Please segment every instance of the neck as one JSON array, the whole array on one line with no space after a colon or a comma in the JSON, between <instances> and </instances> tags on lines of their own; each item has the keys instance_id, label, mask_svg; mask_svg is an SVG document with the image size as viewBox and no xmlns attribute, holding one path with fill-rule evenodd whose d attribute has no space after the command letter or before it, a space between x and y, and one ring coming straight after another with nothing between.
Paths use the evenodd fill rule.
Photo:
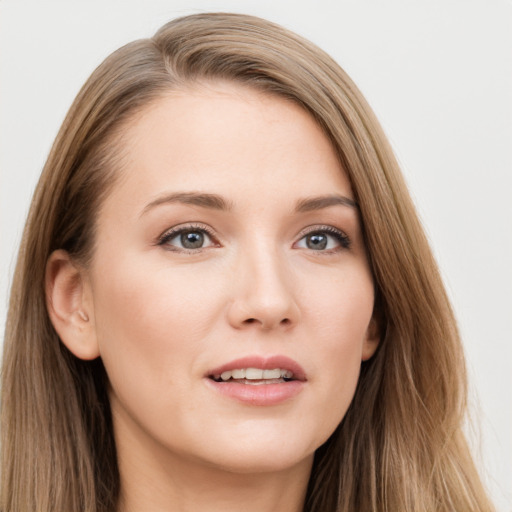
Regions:
<instances>
[{"instance_id":1,"label":"neck","mask_svg":"<svg viewBox=\"0 0 512 512\"><path fill-rule=\"evenodd\" d=\"M173 470L157 471L121 471L121 495L119 512L194 512L201 510L212 512L275 512L301 512L303 509L309 473L300 467L285 471L253 474L239 474L212 468L200 468L192 464L187 468L187 464L179 463Z\"/></svg>"}]
</instances>

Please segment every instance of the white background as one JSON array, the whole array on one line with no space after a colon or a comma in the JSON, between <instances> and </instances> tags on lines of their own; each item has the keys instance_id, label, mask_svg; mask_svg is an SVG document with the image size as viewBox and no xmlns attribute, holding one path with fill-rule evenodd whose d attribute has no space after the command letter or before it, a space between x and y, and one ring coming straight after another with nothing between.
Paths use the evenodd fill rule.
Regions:
<instances>
[{"instance_id":1,"label":"white background","mask_svg":"<svg viewBox=\"0 0 512 512\"><path fill-rule=\"evenodd\" d=\"M512 53L512 4L510 0L337 0L252 1L74 0L48 1L0 0L0 326L3 333L9 284L15 260L15 254L33 188L64 115L83 82L105 56L129 40L150 36L160 25L174 17L194 12L218 10L243 12L266 17L306 36L331 54L354 79L378 115L394 147L436 255L456 311L465 344L470 374L472 414L478 434L471 434L475 455L499 512L512 512Z\"/></svg>"}]
</instances>

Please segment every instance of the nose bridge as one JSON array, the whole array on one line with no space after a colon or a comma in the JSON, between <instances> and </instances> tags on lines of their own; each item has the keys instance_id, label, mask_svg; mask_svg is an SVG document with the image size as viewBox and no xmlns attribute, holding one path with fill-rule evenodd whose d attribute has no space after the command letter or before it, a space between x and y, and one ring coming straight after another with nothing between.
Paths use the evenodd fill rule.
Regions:
<instances>
[{"instance_id":1,"label":"nose bridge","mask_svg":"<svg viewBox=\"0 0 512 512\"><path fill-rule=\"evenodd\" d=\"M297 321L299 313L293 286L293 281L285 254L267 242L251 244L239 255L236 274L232 277L235 287L232 308L232 320L238 327L256 324L265 329L271 329L280 325L289 326Z\"/></svg>"}]
</instances>

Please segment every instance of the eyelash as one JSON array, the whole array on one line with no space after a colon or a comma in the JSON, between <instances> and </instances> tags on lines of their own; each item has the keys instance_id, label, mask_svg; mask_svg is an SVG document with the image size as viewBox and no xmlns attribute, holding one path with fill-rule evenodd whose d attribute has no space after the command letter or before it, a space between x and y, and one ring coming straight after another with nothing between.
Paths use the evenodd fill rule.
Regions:
<instances>
[{"instance_id":1,"label":"eyelash","mask_svg":"<svg viewBox=\"0 0 512 512\"><path fill-rule=\"evenodd\" d=\"M306 237L316 234L326 234L335 238L340 245L337 247L325 250L318 250L310 249L311 251L326 254L331 254L343 250L350 249L351 245L351 240L344 232L332 226L323 225L307 228L300 233L298 240L294 245L301 241ZM201 224L190 224L188 225L175 227L163 233L157 240L156 245L165 246L169 241L185 232L198 232L206 234L211 241L213 246L219 247L220 245L210 228ZM195 249L180 248L167 245L166 249L171 251L189 253L197 253L209 247L203 247Z\"/></svg>"},{"instance_id":2,"label":"eyelash","mask_svg":"<svg viewBox=\"0 0 512 512\"><path fill-rule=\"evenodd\" d=\"M186 232L196 232L205 233L212 242L212 245L217 247L220 246L215 237L212 230L207 226L199 224L190 224L188 225L175 227L163 233L157 240L156 245L162 246L166 246L166 250L178 252L191 253L196 253L206 249L205 247L194 249L180 248L167 245L169 241Z\"/></svg>"},{"instance_id":3,"label":"eyelash","mask_svg":"<svg viewBox=\"0 0 512 512\"><path fill-rule=\"evenodd\" d=\"M335 238L339 242L340 246L332 249L317 251L310 249L311 251L320 253L321 254L331 254L343 250L350 249L351 245L351 239L342 231L332 226L326 225L322 225L318 226L314 226L310 228L307 228L299 234L299 242L306 237L316 234L327 234Z\"/></svg>"}]
</instances>

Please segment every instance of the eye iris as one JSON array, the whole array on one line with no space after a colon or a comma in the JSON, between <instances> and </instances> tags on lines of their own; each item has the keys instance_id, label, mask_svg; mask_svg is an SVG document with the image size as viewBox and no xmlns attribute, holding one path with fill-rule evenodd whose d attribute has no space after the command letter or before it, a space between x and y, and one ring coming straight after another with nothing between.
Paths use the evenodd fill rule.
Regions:
<instances>
[{"instance_id":1,"label":"eye iris","mask_svg":"<svg viewBox=\"0 0 512 512\"><path fill-rule=\"evenodd\" d=\"M317 250L321 250L326 248L327 244L327 237L326 235L317 233L318 234L313 234L307 237L307 239L306 243L308 248L310 249Z\"/></svg>"},{"instance_id":2,"label":"eye iris","mask_svg":"<svg viewBox=\"0 0 512 512\"><path fill-rule=\"evenodd\" d=\"M194 249L202 247L204 240L204 234L200 232L195 231L193 232L186 232L181 234L180 239L181 243L184 248L190 249Z\"/></svg>"}]
</instances>

